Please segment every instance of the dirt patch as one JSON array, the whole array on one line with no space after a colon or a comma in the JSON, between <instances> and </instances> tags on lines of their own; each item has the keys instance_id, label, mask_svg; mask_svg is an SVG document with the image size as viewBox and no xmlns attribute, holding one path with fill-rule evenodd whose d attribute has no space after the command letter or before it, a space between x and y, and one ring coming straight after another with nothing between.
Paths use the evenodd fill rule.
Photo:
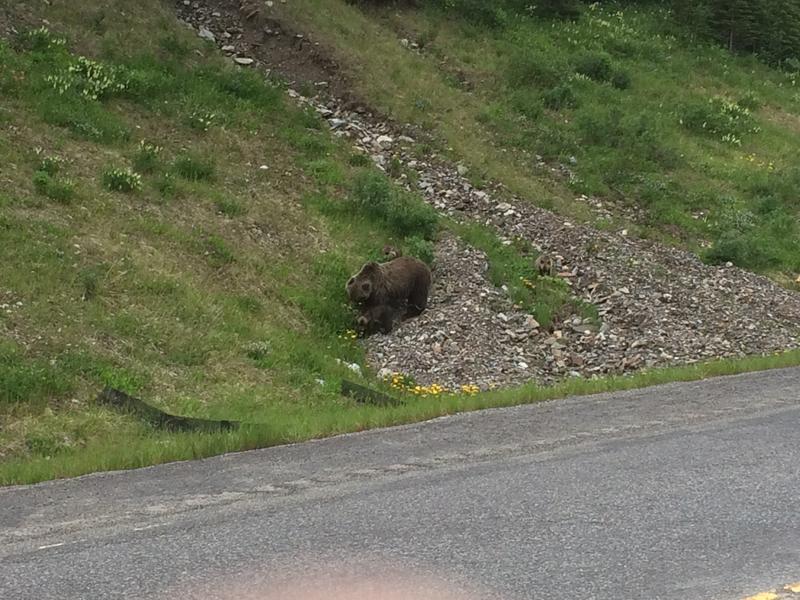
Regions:
<instances>
[{"instance_id":1,"label":"dirt patch","mask_svg":"<svg viewBox=\"0 0 800 600\"><path fill-rule=\"evenodd\" d=\"M767 109L763 111L763 115L771 122L784 129L787 129L800 135L800 116L780 110Z\"/></svg>"},{"instance_id":2,"label":"dirt patch","mask_svg":"<svg viewBox=\"0 0 800 600\"><path fill-rule=\"evenodd\" d=\"M237 2L233 0L207 0L199 1L175 0L177 15L199 31L203 28L210 33L223 52L233 59L253 59L252 66L266 68L272 73L284 79L293 87L307 91L311 89L338 97L353 111L367 112L366 104L352 92L352 86L346 74L328 49L304 33L293 30L289 25L279 18L277 10L269 7L263 2Z\"/></svg>"},{"instance_id":3,"label":"dirt patch","mask_svg":"<svg viewBox=\"0 0 800 600\"><path fill-rule=\"evenodd\" d=\"M30 8L21 2L17 2L12 6L0 6L0 36L7 41L11 41L18 33L27 31L46 24L40 19L34 17Z\"/></svg>"}]
</instances>

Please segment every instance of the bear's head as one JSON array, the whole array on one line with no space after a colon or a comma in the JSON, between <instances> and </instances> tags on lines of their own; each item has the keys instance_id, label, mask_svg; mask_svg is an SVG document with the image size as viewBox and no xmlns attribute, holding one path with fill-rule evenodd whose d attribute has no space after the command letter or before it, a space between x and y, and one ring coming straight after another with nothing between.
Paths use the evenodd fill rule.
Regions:
<instances>
[{"instance_id":1,"label":"bear's head","mask_svg":"<svg viewBox=\"0 0 800 600\"><path fill-rule=\"evenodd\" d=\"M369 262L363 266L361 270L349 279L346 285L346 292L350 301L357 304L365 302L371 297L377 285L380 274L380 265L375 262Z\"/></svg>"}]
</instances>

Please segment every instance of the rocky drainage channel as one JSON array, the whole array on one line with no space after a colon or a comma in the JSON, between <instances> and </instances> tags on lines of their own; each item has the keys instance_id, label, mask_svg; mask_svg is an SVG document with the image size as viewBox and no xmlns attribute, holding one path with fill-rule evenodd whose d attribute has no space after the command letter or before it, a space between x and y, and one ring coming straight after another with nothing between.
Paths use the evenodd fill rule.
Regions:
<instances>
[{"instance_id":1,"label":"rocky drainage channel","mask_svg":"<svg viewBox=\"0 0 800 600\"><path fill-rule=\"evenodd\" d=\"M473 382L483 388L531 381L549 382L567 377L622 373L646 367L686 364L708 359L772 353L800 347L800 296L765 278L734 267L707 266L691 253L655 243L568 222L564 218L516 197L499 199L493 189L477 189L465 178L465 168L432 156L422 161L412 153L413 138L404 129L366 113L348 110L345 103L327 93L310 99L291 89L288 94L299 104L310 106L325 119L335 134L347 139L382 169L393 163L418 174L414 184L402 176L397 182L420 194L439 211L458 220L473 220L492 226L505 241L518 237L528 240L537 248L560 256L561 274L576 296L597 306L602 320L600 328L573 317L546 332L528 315L517 310L505 293L488 282L486 256L456 239L447 236L438 244L430 308L420 317L404 323L389 335L376 335L364 341L372 367L410 374L421 384L439 383L450 387ZM270 67L269 59L258 44L249 43L244 15L219 1L216 9L198 2L190 4L179 2L179 14L201 34L238 58L240 66ZM265 30L264 35L274 39L281 31ZM320 81L317 89L329 87Z\"/></svg>"}]
</instances>

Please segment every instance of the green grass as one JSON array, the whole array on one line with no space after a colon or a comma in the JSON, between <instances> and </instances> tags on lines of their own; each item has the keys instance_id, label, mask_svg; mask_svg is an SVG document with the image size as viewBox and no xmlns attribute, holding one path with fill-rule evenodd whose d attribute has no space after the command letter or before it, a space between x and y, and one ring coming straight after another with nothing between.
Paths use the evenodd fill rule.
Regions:
<instances>
[{"instance_id":1,"label":"green grass","mask_svg":"<svg viewBox=\"0 0 800 600\"><path fill-rule=\"evenodd\" d=\"M495 20L472 14L472 20L458 18L460 14L425 8L358 8L341 1L310 0L285 6L288 19L299 28L315 33L351 71L357 90L379 110L437 133L443 146L439 150L469 164L474 174L503 182L514 192L573 218L592 222L595 218L573 197L585 193L643 209L644 219L632 227L618 214L616 226L696 251L710 262L731 262L784 280L800 272L800 238L797 223L800 212L791 188L799 175L793 160L800 131L800 96L796 73L777 71L750 57L737 57L718 47L692 41L659 6L632 7L621 4L582 4L582 15L574 20L523 17ZM567 180L530 167L536 154L550 162L566 164L574 174ZM419 43L423 53L408 52L397 40L407 38Z\"/></svg>"},{"instance_id":2,"label":"green grass","mask_svg":"<svg viewBox=\"0 0 800 600\"><path fill-rule=\"evenodd\" d=\"M209 159L189 154L181 154L175 161L173 165L174 171L181 177L190 181L208 181L213 179L214 173L214 163Z\"/></svg>"},{"instance_id":3,"label":"green grass","mask_svg":"<svg viewBox=\"0 0 800 600\"><path fill-rule=\"evenodd\" d=\"M52 26L10 45L0 41L0 83L10 126L0 133L0 160L11 165L0 204L0 280L2 356L0 369L0 461L20 466L68 457L98 470L119 460L96 455L92 449L103 445L109 454L149 455L170 437L93 404L97 392L107 384L134 393L174 412L267 422L281 414L301 415L342 409L337 382L351 371L337 361L363 361L360 349L342 334L352 325L352 313L344 304L343 281L384 241L385 229L344 214L334 222L305 207L302 197L313 194L342 199L354 174L347 162L350 153L321 132L318 118L287 103L278 84L192 52L199 43L155 0L121 11L122 1L103 2L110 17L102 34L81 27L97 7L41 9ZM326 180L324 189L302 175L308 161L325 156L340 175ZM127 84L107 91L93 85L93 75L69 66L93 64ZM186 118L193 113L216 114L214 125L200 131ZM272 168L266 172L246 163L256 154ZM80 81L60 82L72 73L81 73ZM230 448L244 447L249 443L239 438ZM93 63L78 59L91 53Z\"/></svg>"},{"instance_id":4,"label":"green grass","mask_svg":"<svg viewBox=\"0 0 800 600\"><path fill-rule=\"evenodd\" d=\"M519 388L473 395L451 394L425 398L408 397L403 404L390 407L359 406L343 401L339 406L320 406L311 413L290 405L271 405L268 410L259 409L250 394L231 397L224 413L208 411L210 417L240 418L251 422L232 432L210 434L157 432L131 420L96 408L65 415L48 414L27 430L24 443L35 458L13 459L0 464L0 485L32 483L54 478L75 476L99 470L129 469L171 461L193 459L229 452L294 442L372 428L403 424L468 411L525 404L573 396L634 389L678 381L689 381L800 364L800 353L794 352L775 356L719 361L639 373L633 376L615 377L594 380L571 379L550 387L523 386ZM74 435L66 441L52 432L65 430ZM82 434L87 444L76 450L74 439L80 439Z\"/></svg>"},{"instance_id":5,"label":"green grass","mask_svg":"<svg viewBox=\"0 0 800 600\"><path fill-rule=\"evenodd\" d=\"M386 242L430 262L441 219L419 197L401 190L364 161L353 161L351 148L331 137L315 114L287 102L279 84L192 51L202 44L154 0L121 11L123 0L106 0L103 32L82 28L98 7L43 7L40 16L52 24L10 45L0 41L0 83L11 126L0 131L0 162L11 164L0 200L0 280L0 337L5 340L0 363L0 480L7 483L150 463L305 438L311 432L334 432L366 427L387 419L340 396L340 380L355 377L348 364L364 362L363 351L347 332L355 319L343 290L344 281L368 259L379 257ZM93 403L98 391L109 384L179 414L253 422L241 432L219 437L179 436L156 431ZM192 116L202 115L209 127L198 127Z\"/></svg>"},{"instance_id":6,"label":"green grass","mask_svg":"<svg viewBox=\"0 0 800 600\"><path fill-rule=\"evenodd\" d=\"M33 184L37 191L48 198L64 204L69 203L73 198L75 194L74 186L71 181L60 179L45 171L41 170L34 173L33 178Z\"/></svg>"}]
</instances>

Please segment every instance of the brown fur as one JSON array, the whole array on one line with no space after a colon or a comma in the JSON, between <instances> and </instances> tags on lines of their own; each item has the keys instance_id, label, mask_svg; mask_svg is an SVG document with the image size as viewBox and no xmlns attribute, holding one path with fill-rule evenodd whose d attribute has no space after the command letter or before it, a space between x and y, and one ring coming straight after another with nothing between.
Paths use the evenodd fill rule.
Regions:
<instances>
[{"instance_id":1,"label":"brown fur","mask_svg":"<svg viewBox=\"0 0 800 600\"><path fill-rule=\"evenodd\" d=\"M360 331L367 335L380 331L381 333L388 334L401 319L408 308L404 305L397 306L388 304L380 304L362 308L361 312L357 319L357 324Z\"/></svg>"},{"instance_id":2,"label":"brown fur","mask_svg":"<svg viewBox=\"0 0 800 600\"><path fill-rule=\"evenodd\" d=\"M535 261L534 265L540 276L554 276L556 268L555 261L551 255L545 254L544 253L539 255Z\"/></svg>"},{"instance_id":3,"label":"brown fur","mask_svg":"<svg viewBox=\"0 0 800 600\"><path fill-rule=\"evenodd\" d=\"M365 264L360 271L349 279L346 285L346 290L349 300L353 303L364 307L387 306L406 306L404 317L419 315L427 307L428 295L431 282L431 273L427 265L418 259L406 256L401 256L385 263L370 262Z\"/></svg>"},{"instance_id":4,"label":"brown fur","mask_svg":"<svg viewBox=\"0 0 800 600\"><path fill-rule=\"evenodd\" d=\"M391 245L385 245L382 250L383 255L388 259L386 260L392 260L402 256L402 251L399 249Z\"/></svg>"}]
</instances>

